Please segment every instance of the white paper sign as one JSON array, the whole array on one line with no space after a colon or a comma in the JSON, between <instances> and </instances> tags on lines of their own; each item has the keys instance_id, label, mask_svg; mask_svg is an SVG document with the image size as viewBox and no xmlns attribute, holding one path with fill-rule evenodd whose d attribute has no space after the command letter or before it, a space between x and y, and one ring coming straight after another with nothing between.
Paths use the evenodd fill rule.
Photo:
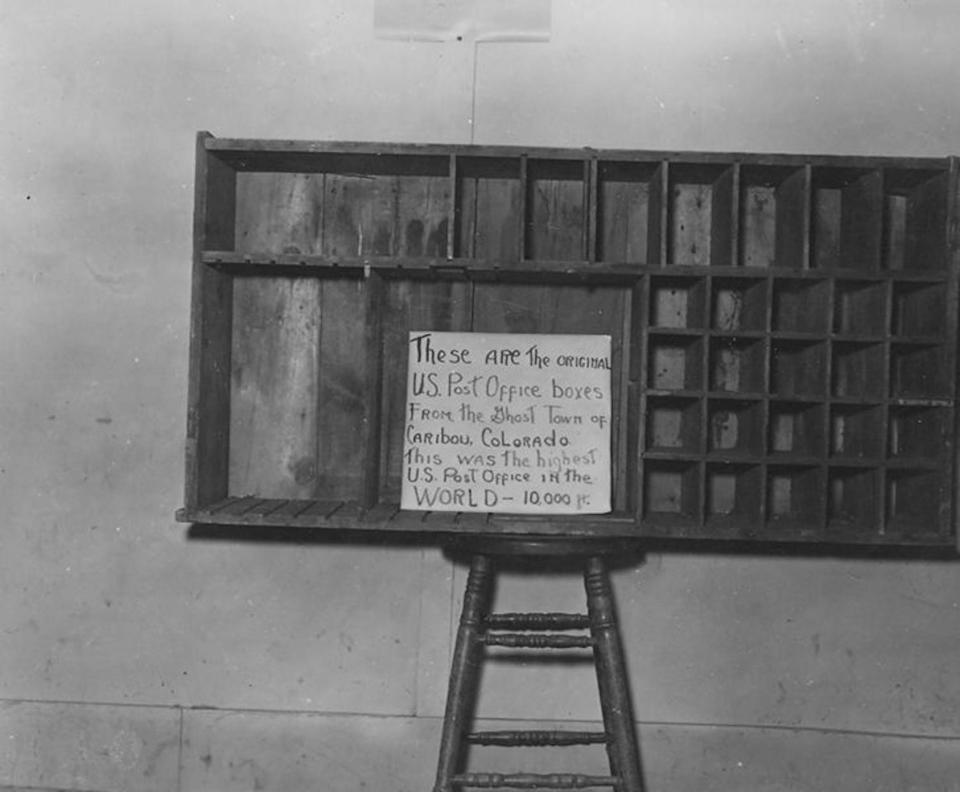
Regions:
<instances>
[{"instance_id":1,"label":"white paper sign","mask_svg":"<svg viewBox=\"0 0 960 792\"><path fill-rule=\"evenodd\" d=\"M376 35L381 38L439 42L465 39L477 41L549 41L551 26L551 0L374 0L374 26Z\"/></svg>"},{"instance_id":2,"label":"white paper sign","mask_svg":"<svg viewBox=\"0 0 960 792\"><path fill-rule=\"evenodd\" d=\"M401 501L402 509L465 512L505 512L535 514L594 514L610 512L611 337L600 335L542 335L423 332L410 332Z\"/></svg>"}]
</instances>

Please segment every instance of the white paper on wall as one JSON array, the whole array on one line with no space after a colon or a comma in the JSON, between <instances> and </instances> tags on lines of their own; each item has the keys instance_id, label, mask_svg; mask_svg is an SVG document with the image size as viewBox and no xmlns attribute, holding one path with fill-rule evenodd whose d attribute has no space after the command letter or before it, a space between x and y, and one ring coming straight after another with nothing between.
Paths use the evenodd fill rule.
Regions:
<instances>
[{"instance_id":1,"label":"white paper on wall","mask_svg":"<svg viewBox=\"0 0 960 792\"><path fill-rule=\"evenodd\" d=\"M462 39L473 41L549 41L551 12L550 0L375 0L374 15L375 34L380 38L438 42Z\"/></svg>"}]
</instances>

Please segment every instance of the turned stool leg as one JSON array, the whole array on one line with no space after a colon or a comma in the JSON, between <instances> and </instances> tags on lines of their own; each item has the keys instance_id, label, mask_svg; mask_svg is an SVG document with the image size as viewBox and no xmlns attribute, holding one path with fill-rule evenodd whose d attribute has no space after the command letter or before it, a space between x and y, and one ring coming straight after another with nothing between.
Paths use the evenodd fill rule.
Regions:
<instances>
[{"instance_id":1,"label":"turned stool leg","mask_svg":"<svg viewBox=\"0 0 960 792\"><path fill-rule=\"evenodd\" d=\"M591 634L594 640L595 661L604 727L610 737L608 751L611 773L621 779L622 792L642 792L643 786L635 728L630 700L622 646L608 573L602 557L589 557L584 574Z\"/></svg>"},{"instance_id":2,"label":"turned stool leg","mask_svg":"<svg viewBox=\"0 0 960 792\"><path fill-rule=\"evenodd\" d=\"M473 719L483 646L481 633L492 586L492 573L490 556L475 555L472 559L453 656L442 732L436 781L434 792L453 792L452 780L462 762L464 749L464 736Z\"/></svg>"}]
</instances>

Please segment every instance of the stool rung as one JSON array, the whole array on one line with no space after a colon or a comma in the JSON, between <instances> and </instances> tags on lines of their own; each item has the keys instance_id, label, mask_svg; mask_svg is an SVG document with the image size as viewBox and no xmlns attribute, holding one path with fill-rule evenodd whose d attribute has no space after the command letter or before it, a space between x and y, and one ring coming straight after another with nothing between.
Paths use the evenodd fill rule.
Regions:
<instances>
[{"instance_id":1,"label":"stool rung","mask_svg":"<svg viewBox=\"0 0 960 792\"><path fill-rule=\"evenodd\" d=\"M485 626L490 629L541 630L561 630L586 629L590 627L589 616L582 614L558 613L513 613L491 614L486 617Z\"/></svg>"},{"instance_id":2,"label":"stool rung","mask_svg":"<svg viewBox=\"0 0 960 792\"><path fill-rule=\"evenodd\" d=\"M564 746L593 744L609 742L609 736L604 732L550 731L524 730L520 731L489 731L469 733L466 737L466 741L473 744L482 745L511 746Z\"/></svg>"},{"instance_id":3,"label":"stool rung","mask_svg":"<svg viewBox=\"0 0 960 792\"><path fill-rule=\"evenodd\" d=\"M481 788L546 789L564 790L569 789L584 789L594 787L617 787L620 781L614 776L597 776L577 774L535 774L529 773L511 774L489 773L468 773L454 776L451 780L455 786Z\"/></svg>"},{"instance_id":4,"label":"stool rung","mask_svg":"<svg viewBox=\"0 0 960 792\"><path fill-rule=\"evenodd\" d=\"M489 646L501 646L515 648L551 649L586 648L593 646L593 639L589 636L574 636L562 634L539 634L511 633L488 633L482 636L482 641Z\"/></svg>"}]
</instances>

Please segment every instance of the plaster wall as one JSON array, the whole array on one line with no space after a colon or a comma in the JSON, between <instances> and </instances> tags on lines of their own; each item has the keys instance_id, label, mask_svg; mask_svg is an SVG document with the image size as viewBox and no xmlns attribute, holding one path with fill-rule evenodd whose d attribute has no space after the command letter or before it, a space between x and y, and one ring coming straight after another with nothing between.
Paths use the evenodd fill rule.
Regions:
<instances>
[{"instance_id":1,"label":"plaster wall","mask_svg":"<svg viewBox=\"0 0 960 792\"><path fill-rule=\"evenodd\" d=\"M960 152L960 6L948 0L769 0L553 1L549 43L401 42L374 38L372 0L58 2L54 0L0 0L0 504L0 787L82 790L423 789L430 786L463 570L433 549L336 543L304 547L190 541L171 515L182 500L194 133L201 128L222 136L935 156ZM960 567L950 562L657 555L615 574L649 790L960 790ZM598 718L591 668L508 670L494 665L486 677L480 705L484 718L580 722ZM506 575L498 596L504 607L582 608L579 580Z\"/></svg>"}]
</instances>

